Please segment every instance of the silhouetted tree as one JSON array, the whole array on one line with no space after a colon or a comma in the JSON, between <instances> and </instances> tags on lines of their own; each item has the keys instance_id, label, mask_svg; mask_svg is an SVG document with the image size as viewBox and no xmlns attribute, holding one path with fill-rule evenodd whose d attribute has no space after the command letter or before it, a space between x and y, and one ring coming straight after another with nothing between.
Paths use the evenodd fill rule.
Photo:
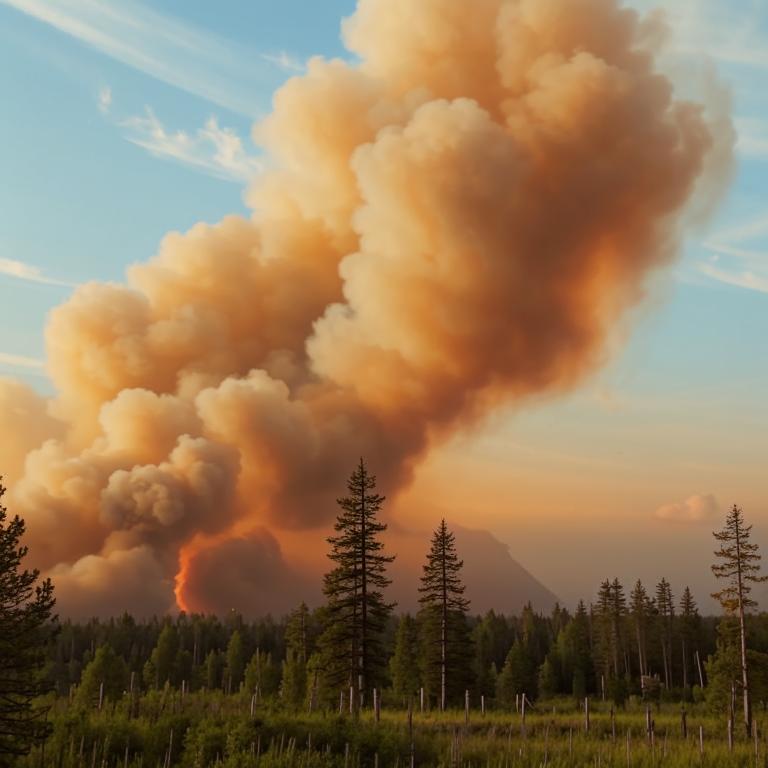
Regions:
<instances>
[{"instance_id":1,"label":"silhouetted tree","mask_svg":"<svg viewBox=\"0 0 768 768\"><path fill-rule=\"evenodd\" d=\"M647 653L647 637L650 619L653 609L652 603L642 582L638 579L630 595L629 612L634 626L638 657L639 672L641 679L648 674Z\"/></svg>"},{"instance_id":2,"label":"silhouetted tree","mask_svg":"<svg viewBox=\"0 0 768 768\"><path fill-rule=\"evenodd\" d=\"M659 639L662 652L663 669L665 686L669 689L673 685L672 672L672 636L674 617L674 604L670 584L663 576L656 588L655 603L659 633Z\"/></svg>"},{"instance_id":3,"label":"silhouetted tree","mask_svg":"<svg viewBox=\"0 0 768 768\"><path fill-rule=\"evenodd\" d=\"M679 629L682 657L682 677L683 687L687 690L690 684L689 677L691 651L700 633L701 618L698 611L696 603L688 586L685 586L680 603Z\"/></svg>"},{"instance_id":4,"label":"silhouetted tree","mask_svg":"<svg viewBox=\"0 0 768 768\"><path fill-rule=\"evenodd\" d=\"M309 656L309 610L304 602L290 615L286 629L286 656L283 667L281 694L284 703L291 707L297 707L304 701L307 691L307 664Z\"/></svg>"},{"instance_id":5,"label":"silhouetted tree","mask_svg":"<svg viewBox=\"0 0 768 768\"><path fill-rule=\"evenodd\" d=\"M34 743L44 738L50 729L44 719L47 708L38 702L39 697L52 688L44 673L48 648L54 629L51 618L54 605L53 587L49 579L39 581L39 571L23 569L22 563L29 549L21 543L25 530L24 520L16 516L9 520L6 509L0 502L0 763L6 762L8 758L27 754ZM0 501L5 492L0 479Z\"/></svg>"},{"instance_id":6,"label":"silhouetted tree","mask_svg":"<svg viewBox=\"0 0 768 768\"><path fill-rule=\"evenodd\" d=\"M421 685L418 648L419 638L417 622L408 613L400 617L395 638L394 653L390 661L390 673L394 695L400 697L409 697L418 691Z\"/></svg>"},{"instance_id":7,"label":"silhouetted tree","mask_svg":"<svg viewBox=\"0 0 768 768\"><path fill-rule=\"evenodd\" d=\"M393 605L384 600L383 590L390 584L385 567L395 559L384 554L380 537L387 527L376 518L386 498L375 492L376 482L362 459L347 483L349 495L337 500L341 510L334 527L337 535L327 538L331 548L328 557L336 565L324 578L324 591L327 601L327 624L321 638L327 689L350 688L354 698L353 707L357 712L363 694L381 682L386 664L383 642L383 633Z\"/></svg>"},{"instance_id":8,"label":"silhouetted tree","mask_svg":"<svg viewBox=\"0 0 768 768\"><path fill-rule=\"evenodd\" d=\"M419 613L423 653L422 662L424 679L429 693L438 693L438 702L441 710L445 710L449 697L463 693L471 666L467 663L471 653L471 641L467 619L469 601L463 596L465 590L460 574L463 564L456 552L454 535L448 529L443 519L432 537L419 588L421 609Z\"/></svg>"},{"instance_id":9,"label":"silhouetted tree","mask_svg":"<svg viewBox=\"0 0 768 768\"><path fill-rule=\"evenodd\" d=\"M744 723L747 735L751 732L752 713L750 695L748 661L746 641L746 613L757 605L750 596L752 584L766 581L768 576L759 575L761 557L758 553L758 545L749 542L752 526L745 524L742 509L735 504L726 517L725 527L720 531L712 534L721 545L714 553L722 562L712 565L712 570L716 578L726 580L727 584L723 589L711 595L721 603L727 616L735 616L738 621L738 635L740 648L741 678Z\"/></svg>"}]
</instances>

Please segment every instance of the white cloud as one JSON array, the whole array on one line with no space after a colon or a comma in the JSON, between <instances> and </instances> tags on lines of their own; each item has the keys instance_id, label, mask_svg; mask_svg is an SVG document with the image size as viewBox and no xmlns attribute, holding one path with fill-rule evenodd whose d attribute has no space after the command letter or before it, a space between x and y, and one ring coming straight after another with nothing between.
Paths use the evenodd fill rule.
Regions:
<instances>
[{"instance_id":1,"label":"white cloud","mask_svg":"<svg viewBox=\"0 0 768 768\"><path fill-rule=\"evenodd\" d=\"M693 495L684 501L666 504L659 507L654 513L654 517L660 520L677 523L692 524L701 524L709 522L718 517L722 510L716 498L712 494L706 495Z\"/></svg>"},{"instance_id":2,"label":"white cloud","mask_svg":"<svg viewBox=\"0 0 768 768\"><path fill-rule=\"evenodd\" d=\"M768 234L768 217L764 216L717 233L701 245L713 255L708 260L698 263L698 270L703 274L721 283L768 294L768 244L765 239Z\"/></svg>"},{"instance_id":3,"label":"white cloud","mask_svg":"<svg viewBox=\"0 0 768 768\"><path fill-rule=\"evenodd\" d=\"M51 278L45 275L38 267L16 260L0 258L0 274L27 281L43 284L67 287L74 287L73 283Z\"/></svg>"},{"instance_id":4,"label":"white cloud","mask_svg":"<svg viewBox=\"0 0 768 768\"><path fill-rule=\"evenodd\" d=\"M43 369L45 364L44 361L36 358L8 353L0 352L0 364L19 368L32 369Z\"/></svg>"},{"instance_id":5,"label":"white cloud","mask_svg":"<svg viewBox=\"0 0 768 768\"><path fill-rule=\"evenodd\" d=\"M126 132L127 140L160 158L168 158L223 180L239 182L246 182L262 170L260 161L246 151L242 140L234 130L219 125L215 117L209 118L205 125L193 134L180 130L168 130L148 106L144 115L130 117L118 123Z\"/></svg>"},{"instance_id":6,"label":"white cloud","mask_svg":"<svg viewBox=\"0 0 768 768\"><path fill-rule=\"evenodd\" d=\"M711 263L703 263L699 265L700 271L711 278L723 283L734 286L765 293L768 293L768 272L765 274L761 274L750 271L735 271L728 269L722 269L715 266Z\"/></svg>"},{"instance_id":7,"label":"white cloud","mask_svg":"<svg viewBox=\"0 0 768 768\"><path fill-rule=\"evenodd\" d=\"M118 61L173 86L237 113L253 117L259 113L258 94L270 94L275 84L267 59L247 47L162 13L136 0L122 0L118 3L101 0L0 0L4 3L61 31ZM271 61L284 66L294 61L287 55L280 54Z\"/></svg>"},{"instance_id":8,"label":"white cloud","mask_svg":"<svg viewBox=\"0 0 768 768\"><path fill-rule=\"evenodd\" d=\"M299 73L304 71L305 67L297 58L284 51L275 54L265 53L261 54L262 59L288 72L295 72Z\"/></svg>"},{"instance_id":9,"label":"white cloud","mask_svg":"<svg viewBox=\"0 0 768 768\"><path fill-rule=\"evenodd\" d=\"M99 90L98 103L99 111L103 114L108 114L111 108L112 102L112 92L110 86L104 86Z\"/></svg>"},{"instance_id":10,"label":"white cloud","mask_svg":"<svg viewBox=\"0 0 768 768\"><path fill-rule=\"evenodd\" d=\"M768 158L768 121L757 118L742 118L735 119L736 128L738 137L737 144L737 150L743 155L758 158Z\"/></svg>"}]
</instances>

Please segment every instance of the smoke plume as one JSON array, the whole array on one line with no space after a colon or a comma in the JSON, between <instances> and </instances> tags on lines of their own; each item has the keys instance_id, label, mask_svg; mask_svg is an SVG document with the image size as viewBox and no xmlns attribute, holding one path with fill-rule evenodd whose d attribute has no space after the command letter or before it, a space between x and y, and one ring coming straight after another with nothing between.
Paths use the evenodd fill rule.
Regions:
<instances>
[{"instance_id":1,"label":"smoke plume","mask_svg":"<svg viewBox=\"0 0 768 768\"><path fill-rule=\"evenodd\" d=\"M671 83L654 64L659 20L643 19L614 0L362 0L342 31L356 63L316 58L276 93L273 113L254 129L269 166L248 192L252 218L233 217L166 236L154 259L128 269L126 285L88 283L52 313L47 330L48 365L57 393L48 404L16 385L2 385L0 424L7 424L16 397L30 413L15 456L4 458L14 475L12 508L26 518L35 563L56 577L62 612L159 611L174 605L226 610L228 595L284 579L292 593L302 581L283 561L280 532L325 530L335 514L335 500L360 454L367 458L385 493L402 489L427 451L458 429L476 424L502 402L572 387L604 361L608 341L627 310L642 298L647 277L673 259L696 192L718 187L732 141L730 122L699 104L676 99ZM242 582L227 563L242 563Z\"/></svg>"}]
</instances>

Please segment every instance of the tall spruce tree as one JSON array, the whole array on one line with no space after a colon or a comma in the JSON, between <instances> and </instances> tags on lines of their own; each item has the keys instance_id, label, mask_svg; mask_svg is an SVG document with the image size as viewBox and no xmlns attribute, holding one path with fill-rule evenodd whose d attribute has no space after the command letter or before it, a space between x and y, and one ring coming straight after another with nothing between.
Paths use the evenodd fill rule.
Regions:
<instances>
[{"instance_id":1,"label":"tall spruce tree","mask_svg":"<svg viewBox=\"0 0 768 768\"><path fill-rule=\"evenodd\" d=\"M281 693L282 700L287 706L296 708L305 700L307 692L307 664L309 656L309 610L304 602L290 615L286 629L286 656L283 666L283 671Z\"/></svg>"},{"instance_id":2,"label":"tall spruce tree","mask_svg":"<svg viewBox=\"0 0 768 768\"><path fill-rule=\"evenodd\" d=\"M682 657L682 679L684 690L688 690L690 685L689 672L691 667L690 660L691 651L700 633L701 620L696 603L688 586L685 586L680 603L679 627Z\"/></svg>"},{"instance_id":3,"label":"tall spruce tree","mask_svg":"<svg viewBox=\"0 0 768 768\"><path fill-rule=\"evenodd\" d=\"M433 535L419 587L421 608L419 616L422 628L424 676L428 691L437 694L440 709L444 711L450 699L463 692L470 674L471 640L467 619L469 601L463 596L465 588L460 575L463 564L456 552L454 535L448 528L443 519Z\"/></svg>"},{"instance_id":4,"label":"tall spruce tree","mask_svg":"<svg viewBox=\"0 0 768 768\"><path fill-rule=\"evenodd\" d=\"M712 533L721 546L713 553L721 562L712 565L712 570L716 578L725 580L728 584L723 589L711 595L721 603L727 616L737 618L741 665L741 682L743 701L743 717L747 736L751 734L752 715L749 680L748 659L746 640L746 614L757 604L750 596L752 584L766 581L768 576L759 575L761 556L758 552L758 545L749 542L752 526L745 523L742 509L734 504L726 519L724 528L720 531Z\"/></svg>"},{"instance_id":5,"label":"tall spruce tree","mask_svg":"<svg viewBox=\"0 0 768 768\"><path fill-rule=\"evenodd\" d=\"M341 510L334 527L337 535L327 538L331 548L328 558L336 565L325 577L323 590L327 600L327 623L321 638L325 666L326 690L349 689L353 698L352 709L358 712L363 696L382 681L386 662L383 644L383 633L394 604L385 602L383 591L390 583L385 569L395 558L384 554L380 535L388 527L376 518L386 498L375 492L376 482L362 459L348 481L348 495L337 500Z\"/></svg>"},{"instance_id":6,"label":"tall spruce tree","mask_svg":"<svg viewBox=\"0 0 768 768\"><path fill-rule=\"evenodd\" d=\"M390 661L390 674L392 682L393 693L398 697L404 700L416 693L421 685L421 677L419 667L418 640L418 626L412 615L406 614L399 618L395 639L394 653Z\"/></svg>"},{"instance_id":7,"label":"tall spruce tree","mask_svg":"<svg viewBox=\"0 0 768 768\"><path fill-rule=\"evenodd\" d=\"M652 603L642 582L638 579L630 595L629 612L634 626L638 657L638 665L642 689L643 683L643 678L648 675L647 650L647 637L650 617L653 609Z\"/></svg>"},{"instance_id":8,"label":"tall spruce tree","mask_svg":"<svg viewBox=\"0 0 768 768\"><path fill-rule=\"evenodd\" d=\"M659 637L661 648L665 686L668 690L673 685L672 671L672 639L674 616L674 603L670 584L663 576L656 588L655 602L659 632Z\"/></svg>"},{"instance_id":9,"label":"tall spruce tree","mask_svg":"<svg viewBox=\"0 0 768 768\"><path fill-rule=\"evenodd\" d=\"M6 508L0 502L0 764L6 764L13 758L27 754L33 745L47 735L50 726L45 722L46 707L38 703L39 697L51 688L44 673L48 644L53 633L52 612L55 602L51 580L39 581L39 571L23 569L22 563L27 554L27 547L21 544L25 529L24 521L17 516L8 520ZM6 490L0 481L0 501Z\"/></svg>"}]
</instances>

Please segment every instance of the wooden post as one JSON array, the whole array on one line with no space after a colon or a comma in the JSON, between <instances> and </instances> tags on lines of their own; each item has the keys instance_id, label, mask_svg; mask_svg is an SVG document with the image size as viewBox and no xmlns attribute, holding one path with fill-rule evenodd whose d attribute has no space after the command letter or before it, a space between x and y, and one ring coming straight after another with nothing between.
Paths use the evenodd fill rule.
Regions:
<instances>
[{"instance_id":1,"label":"wooden post","mask_svg":"<svg viewBox=\"0 0 768 768\"><path fill-rule=\"evenodd\" d=\"M341 692L340 690L339 711L340 716L343 713L344 709L344 694L343 689Z\"/></svg>"},{"instance_id":2,"label":"wooden post","mask_svg":"<svg viewBox=\"0 0 768 768\"><path fill-rule=\"evenodd\" d=\"M611 730L612 738L612 742L616 742L616 726L615 713L615 709L613 704L611 704L610 713Z\"/></svg>"},{"instance_id":3,"label":"wooden post","mask_svg":"<svg viewBox=\"0 0 768 768\"><path fill-rule=\"evenodd\" d=\"M484 718L485 714L485 698L484 694L481 694L480 698L481 706L481 714Z\"/></svg>"},{"instance_id":4,"label":"wooden post","mask_svg":"<svg viewBox=\"0 0 768 768\"><path fill-rule=\"evenodd\" d=\"M605 701L606 697L605 676L601 674L601 684L602 700Z\"/></svg>"},{"instance_id":5,"label":"wooden post","mask_svg":"<svg viewBox=\"0 0 768 768\"><path fill-rule=\"evenodd\" d=\"M647 704L646 707L645 717L646 721L646 734L648 742L650 743L652 738L652 724L651 711L650 704Z\"/></svg>"},{"instance_id":6,"label":"wooden post","mask_svg":"<svg viewBox=\"0 0 768 768\"><path fill-rule=\"evenodd\" d=\"M729 717L727 723L727 732L728 746L729 752L733 752L733 718Z\"/></svg>"},{"instance_id":7,"label":"wooden post","mask_svg":"<svg viewBox=\"0 0 768 768\"><path fill-rule=\"evenodd\" d=\"M585 717L584 722L585 732L589 734L590 728L590 719L589 698L585 696L584 703L584 709Z\"/></svg>"},{"instance_id":8,"label":"wooden post","mask_svg":"<svg viewBox=\"0 0 768 768\"><path fill-rule=\"evenodd\" d=\"M704 751L704 743L703 730L703 726L699 726L699 747L700 755L703 761Z\"/></svg>"},{"instance_id":9,"label":"wooden post","mask_svg":"<svg viewBox=\"0 0 768 768\"><path fill-rule=\"evenodd\" d=\"M569 728L569 736L568 747L569 757L571 757L573 753L573 727Z\"/></svg>"},{"instance_id":10,"label":"wooden post","mask_svg":"<svg viewBox=\"0 0 768 768\"><path fill-rule=\"evenodd\" d=\"M98 711L101 711L103 706L104 686L103 680L100 684L99 688Z\"/></svg>"},{"instance_id":11,"label":"wooden post","mask_svg":"<svg viewBox=\"0 0 768 768\"><path fill-rule=\"evenodd\" d=\"M413 717L413 703L412 698L409 698L408 717L408 723L410 747L410 768L414 768L415 764L415 747L414 740Z\"/></svg>"},{"instance_id":12,"label":"wooden post","mask_svg":"<svg viewBox=\"0 0 768 768\"><path fill-rule=\"evenodd\" d=\"M687 739L688 734L687 725L687 713L684 706L681 710L681 735L684 740Z\"/></svg>"},{"instance_id":13,"label":"wooden post","mask_svg":"<svg viewBox=\"0 0 768 768\"><path fill-rule=\"evenodd\" d=\"M349 711L350 715L355 714L355 691L353 686L350 686L349 691Z\"/></svg>"},{"instance_id":14,"label":"wooden post","mask_svg":"<svg viewBox=\"0 0 768 768\"><path fill-rule=\"evenodd\" d=\"M626 759L628 768L631 766L631 732L628 728L626 739Z\"/></svg>"},{"instance_id":15,"label":"wooden post","mask_svg":"<svg viewBox=\"0 0 768 768\"><path fill-rule=\"evenodd\" d=\"M374 719L377 724L380 720L380 698L378 689L374 687L373 692L373 699Z\"/></svg>"},{"instance_id":16,"label":"wooden post","mask_svg":"<svg viewBox=\"0 0 768 768\"><path fill-rule=\"evenodd\" d=\"M759 741L757 724L757 720L753 718L752 724L752 728L754 744L755 758L755 765L758 766L759 762Z\"/></svg>"},{"instance_id":17,"label":"wooden post","mask_svg":"<svg viewBox=\"0 0 768 768\"><path fill-rule=\"evenodd\" d=\"M521 732L524 738L526 734L526 696L524 692L521 697Z\"/></svg>"},{"instance_id":18,"label":"wooden post","mask_svg":"<svg viewBox=\"0 0 768 768\"><path fill-rule=\"evenodd\" d=\"M515 693L515 710L518 715L520 710L519 705L519 694Z\"/></svg>"},{"instance_id":19,"label":"wooden post","mask_svg":"<svg viewBox=\"0 0 768 768\"><path fill-rule=\"evenodd\" d=\"M419 693L420 697L420 712L424 714L425 706L425 694L424 687L422 686Z\"/></svg>"},{"instance_id":20,"label":"wooden post","mask_svg":"<svg viewBox=\"0 0 768 768\"><path fill-rule=\"evenodd\" d=\"M470 695L469 690L465 690L465 723L469 724L470 702Z\"/></svg>"}]
</instances>

